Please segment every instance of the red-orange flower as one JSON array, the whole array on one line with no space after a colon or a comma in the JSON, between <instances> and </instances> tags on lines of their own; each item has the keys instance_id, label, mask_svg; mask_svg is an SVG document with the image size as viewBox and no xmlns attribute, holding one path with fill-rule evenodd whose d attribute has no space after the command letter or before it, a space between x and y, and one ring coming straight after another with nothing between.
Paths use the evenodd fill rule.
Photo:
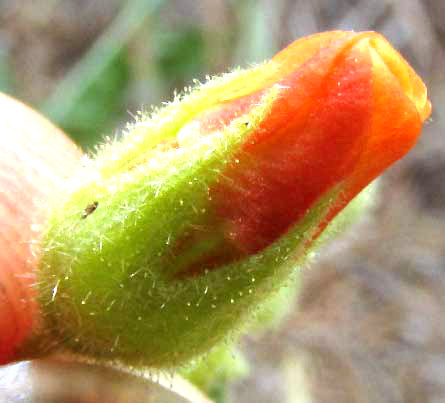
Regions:
<instances>
[{"instance_id":1,"label":"red-orange flower","mask_svg":"<svg viewBox=\"0 0 445 403\"><path fill-rule=\"evenodd\" d=\"M327 32L298 40L276 55L266 66L264 70L235 92L236 96L203 112L190 123L195 134L208 135L218 130L254 107L265 93L275 86L279 92L267 116L248 138L221 176L221 180L212 186L210 192L218 214L224 225L224 248L220 244L215 252L194 264L193 272L201 265L216 264L244 254L253 254L265 248L303 218L310 208L329 191L335 188L336 193L325 216L318 218L316 237L326 225L353 197L386 168L405 154L414 144L431 109L424 84L408 64L381 35L373 32Z\"/></svg>"},{"instance_id":2,"label":"red-orange flower","mask_svg":"<svg viewBox=\"0 0 445 403\"><path fill-rule=\"evenodd\" d=\"M362 189L393 162L400 158L413 146L430 111L425 86L411 68L383 37L375 33L327 32L296 41L265 64L214 79L148 117L142 116L124 139L106 148L81 173L72 186L55 198L52 216L44 239L37 281L46 332L40 346L76 351L96 357L158 367L175 365L209 349L240 324L243 318L269 294L284 284L326 225ZM37 350L32 342L24 350L24 354Z\"/></svg>"}]
</instances>

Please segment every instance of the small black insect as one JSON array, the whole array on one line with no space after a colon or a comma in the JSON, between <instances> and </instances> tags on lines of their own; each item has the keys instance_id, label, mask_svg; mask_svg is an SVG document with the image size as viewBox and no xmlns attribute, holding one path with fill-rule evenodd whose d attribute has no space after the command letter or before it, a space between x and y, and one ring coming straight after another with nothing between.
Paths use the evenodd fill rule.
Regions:
<instances>
[{"instance_id":1,"label":"small black insect","mask_svg":"<svg viewBox=\"0 0 445 403\"><path fill-rule=\"evenodd\" d=\"M95 201L87 206L82 214L82 217L80 218L84 219L94 212L97 208L99 203L96 201Z\"/></svg>"}]
</instances>

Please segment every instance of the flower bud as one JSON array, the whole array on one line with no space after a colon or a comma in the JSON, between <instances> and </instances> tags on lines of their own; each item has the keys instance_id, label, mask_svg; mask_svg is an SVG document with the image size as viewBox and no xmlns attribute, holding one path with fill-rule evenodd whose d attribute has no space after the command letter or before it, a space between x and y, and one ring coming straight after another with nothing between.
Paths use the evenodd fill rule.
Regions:
<instances>
[{"instance_id":1,"label":"flower bud","mask_svg":"<svg viewBox=\"0 0 445 403\"><path fill-rule=\"evenodd\" d=\"M149 116L142 114L121 141L103 147L95 159L87 162L79 175L56 196L42 249L38 283L44 326L26 350L62 350L85 354L96 358L154 367L172 367L206 351L242 325L243 321L266 297L281 286L296 270L323 229L347 203L387 167L400 158L413 146L430 111L425 86L412 69L381 35L375 33L327 32L298 40L264 64L213 79Z\"/></svg>"}]
</instances>

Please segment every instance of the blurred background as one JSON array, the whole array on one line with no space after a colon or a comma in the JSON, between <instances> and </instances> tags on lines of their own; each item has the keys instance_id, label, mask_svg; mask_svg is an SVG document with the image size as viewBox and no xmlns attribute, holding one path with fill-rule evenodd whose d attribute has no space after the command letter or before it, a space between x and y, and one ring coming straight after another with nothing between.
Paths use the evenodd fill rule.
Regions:
<instances>
[{"instance_id":1,"label":"blurred background","mask_svg":"<svg viewBox=\"0 0 445 403\"><path fill-rule=\"evenodd\" d=\"M192 80L265 60L297 37L331 29L375 30L384 34L410 62L428 85L433 113L415 150L383 176L379 200L369 216L319 255L310 270L302 269L302 291L292 313L278 329L258 335L250 334L243 338L242 346L252 366L251 375L232 383L230 393L233 402L279 403L370 402L445 402L445 215L445 151L443 110L445 97L445 2L440 0L150 0L0 0L0 91L10 94L39 110L67 132L84 150L90 150L107 135L115 136L136 111L172 99L173 91L192 84Z\"/></svg>"}]
</instances>

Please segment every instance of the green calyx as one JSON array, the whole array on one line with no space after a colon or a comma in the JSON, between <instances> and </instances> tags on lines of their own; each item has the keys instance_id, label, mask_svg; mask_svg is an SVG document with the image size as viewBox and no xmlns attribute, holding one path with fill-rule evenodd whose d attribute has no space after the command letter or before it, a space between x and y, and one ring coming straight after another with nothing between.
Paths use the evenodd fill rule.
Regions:
<instances>
[{"instance_id":1,"label":"green calyx","mask_svg":"<svg viewBox=\"0 0 445 403\"><path fill-rule=\"evenodd\" d=\"M241 78L235 75L204 86L147 118L143 117L130 128L123 140L103 147L95 159L87 161L77 177L65 184L50 206L51 215L42 245L42 254L37 283L43 320L41 338L30 343L39 350L64 351L86 355L95 359L156 368L172 368L208 351L226 337L246 325L246 321L274 291L284 285L308 252L308 243L339 191L335 189L323 196L287 234L259 253L195 275L181 276L182 268L219 242L217 231L196 245L192 245L179 253L173 253L178 242L189 230L208 226L209 218L212 214L208 191L236 152L267 115L280 90L273 87L263 96L262 101L218 132L197 138L185 147L176 148L169 143L185 125L201 112L230 96L230 82Z\"/></svg>"}]
</instances>

